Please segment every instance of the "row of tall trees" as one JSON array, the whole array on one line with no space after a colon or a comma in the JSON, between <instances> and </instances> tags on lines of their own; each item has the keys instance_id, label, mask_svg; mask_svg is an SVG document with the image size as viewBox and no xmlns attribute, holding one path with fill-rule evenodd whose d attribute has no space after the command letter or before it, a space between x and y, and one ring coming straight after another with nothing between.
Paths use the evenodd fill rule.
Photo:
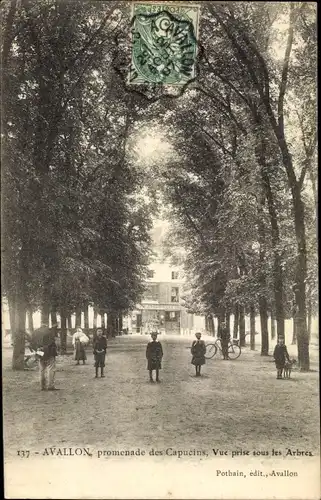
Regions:
<instances>
[{"instance_id":1,"label":"row of tall trees","mask_svg":"<svg viewBox=\"0 0 321 500\"><path fill-rule=\"evenodd\" d=\"M262 337L262 355L269 354L267 320L269 311L276 320L278 337L284 337L284 319L293 315L298 347L298 359L302 370L309 370L309 346L308 323L317 301L316 244L316 19L315 6L309 3L265 4L240 2L221 4L210 3L204 6L200 46L200 75L192 90L178 102L172 120L173 129L169 134L175 141L181 159L173 161L167 176L166 196L172 205L172 217L176 225L170 242L177 247L183 246L188 252L184 260L192 291L188 301L193 309L217 315L221 322L232 312L239 320L244 344L244 313L249 313L253 319L256 309L260 313ZM181 134L172 132L179 126Z\"/></svg>"},{"instance_id":2,"label":"row of tall trees","mask_svg":"<svg viewBox=\"0 0 321 500\"><path fill-rule=\"evenodd\" d=\"M2 92L3 175L2 181L3 245L3 289L9 304L11 328L13 335L13 369L23 369L26 312L41 309L43 324L49 324L49 312L55 322L56 313L60 313L63 338L66 334L66 319L73 311L79 319L81 310L88 311L88 303L108 314L109 328L115 328L117 318L135 306L142 292L149 252L151 220L142 199L136 202L142 175L129 163L126 152L128 134L133 118L134 108L130 96L124 92L122 84L112 68L115 46L114 37L122 29L123 15L116 2L99 3L46 0L18 2L14 0L6 5L2 14L3 42L2 47L3 83Z\"/></svg>"}]
</instances>

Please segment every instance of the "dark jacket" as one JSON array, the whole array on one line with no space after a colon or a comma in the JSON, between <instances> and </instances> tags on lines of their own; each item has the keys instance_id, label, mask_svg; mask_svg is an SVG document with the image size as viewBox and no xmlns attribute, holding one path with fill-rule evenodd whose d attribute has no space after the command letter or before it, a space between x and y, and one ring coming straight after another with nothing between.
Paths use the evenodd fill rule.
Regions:
<instances>
[{"instance_id":1,"label":"dark jacket","mask_svg":"<svg viewBox=\"0 0 321 500\"><path fill-rule=\"evenodd\" d=\"M224 328L221 328L221 331L220 336L222 340L226 342L227 341L230 339L230 335L228 329L226 327L222 327Z\"/></svg>"},{"instance_id":2,"label":"dark jacket","mask_svg":"<svg viewBox=\"0 0 321 500\"><path fill-rule=\"evenodd\" d=\"M284 364L286 360L289 360L289 355L287 349L288 348L284 345L280 345L278 343L275 347L273 355L276 362L279 363Z\"/></svg>"},{"instance_id":3,"label":"dark jacket","mask_svg":"<svg viewBox=\"0 0 321 500\"><path fill-rule=\"evenodd\" d=\"M204 341L202 340L194 340L192 344L191 351L192 357L192 361L191 361L193 365L201 365L205 364L206 345Z\"/></svg>"},{"instance_id":4,"label":"dark jacket","mask_svg":"<svg viewBox=\"0 0 321 500\"><path fill-rule=\"evenodd\" d=\"M102 336L99 338L100 337L96 337L96 338L93 345L93 353L96 354L97 354L98 351L104 351L104 353L106 353L107 347L107 342L106 337Z\"/></svg>"},{"instance_id":5,"label":"dark jacket","mask_svg":"<svg viewBox=\"0 0 321 500\"><path fill-rule=\"evenodd\" d=\"M192 344L191 350L191 354L198 357L200 356L204 356L206 352L206 346L204 341L202 340L194 340Z\"/></svg>"},{"instance_id":6,"label":"dark jacket","mask_svg":"<svg viewBox=\"0 0 321 500\"><path fill-rule=\"evenodd\" d=\"M55 342L55 338L53 334L48 334L44 336L42 349L44 353L44 355L42 358L43 360L47 360L58 355L58 352L57 347Z\"/></svg>"},{"instance_id":7,"label":"dark jacket","mask_svg":"<svg viewBox=\"0 0 321 500\"><path fill-rule=\"evenodd\" d=\"M150 341L147 346L146 351L146 358L149 360L161 360L163 356L163 352L161 343L160 342L156 340L157 341Z\"/></svg>"}]
</instances>

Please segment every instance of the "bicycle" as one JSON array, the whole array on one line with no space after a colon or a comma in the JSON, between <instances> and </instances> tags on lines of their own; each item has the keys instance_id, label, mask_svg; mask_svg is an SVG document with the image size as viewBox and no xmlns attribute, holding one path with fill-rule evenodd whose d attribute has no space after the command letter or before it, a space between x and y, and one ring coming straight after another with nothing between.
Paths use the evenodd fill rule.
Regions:
<instances>
[{"instance_id":1,"label":"bicycle","mask_svg":"<svg viewBox=\"0 0 321 500\"><path fill-rule=\"evenodd\" d=\"M239 345L239 341L237 339L233 339L229 341L228 348L228 358L231 360L236 360L241 354L241 349ZM214 343L210 343L206 344L206 351L205 358L207 359L211 359L216 355L218 351L221 351L221 355L222 353L221 340L219 337Z\"/></svg>"}]
</instances>

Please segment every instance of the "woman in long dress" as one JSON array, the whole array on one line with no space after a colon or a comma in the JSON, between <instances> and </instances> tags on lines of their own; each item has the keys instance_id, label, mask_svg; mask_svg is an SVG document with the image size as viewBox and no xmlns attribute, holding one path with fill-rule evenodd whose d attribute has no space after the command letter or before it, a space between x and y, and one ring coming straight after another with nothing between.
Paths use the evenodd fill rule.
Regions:
<instances>
[{"instance_id":1,"label":"woman in long dress","mask_svg":"<svg viewBox=\"0 0 321 500\"><path fill-rule=\"evenodd\" d=\"M72 343L74 347L75 357L76 364L79 365L80 361L84 361L83 362L84 365L87 358L86 355L85 347L89 339L88 338L83 332L81 328L78 328L73 336Z\"/></svg>"},{"instance_id":2,"label":"woman in long dress","mask_svg":"<svg viewBox=\"0 0 321 500\"><path fill-rule=\"evenodd\" d=\"M205 342L201 339L201 333L196 333L195 335L197 340L194 340L191 347L192 360L191 363L195 366L196 372L196 377L197 377L201 375L201 366L205 364L205 360L206 348Z\"/></svg>"}]
</instances>

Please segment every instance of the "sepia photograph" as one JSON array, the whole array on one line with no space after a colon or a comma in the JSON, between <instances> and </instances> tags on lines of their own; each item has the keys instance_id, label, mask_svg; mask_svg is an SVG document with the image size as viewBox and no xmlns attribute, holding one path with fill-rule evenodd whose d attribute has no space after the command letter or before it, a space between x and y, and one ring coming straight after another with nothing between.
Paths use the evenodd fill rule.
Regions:
<instances>
[{"instance_id":1,"label":"sepia photograph","mask_svg":"<svg viewBox=\"0 0 321 500\"><path fill-rule=\"evenodd\" d=\"M4 0L0 6L1 40L1 193L2 359L4 499L60 499L277 500L320 500L319 324L318 279L317 2L247 1Z\"/></svg>"}]
</instances>

